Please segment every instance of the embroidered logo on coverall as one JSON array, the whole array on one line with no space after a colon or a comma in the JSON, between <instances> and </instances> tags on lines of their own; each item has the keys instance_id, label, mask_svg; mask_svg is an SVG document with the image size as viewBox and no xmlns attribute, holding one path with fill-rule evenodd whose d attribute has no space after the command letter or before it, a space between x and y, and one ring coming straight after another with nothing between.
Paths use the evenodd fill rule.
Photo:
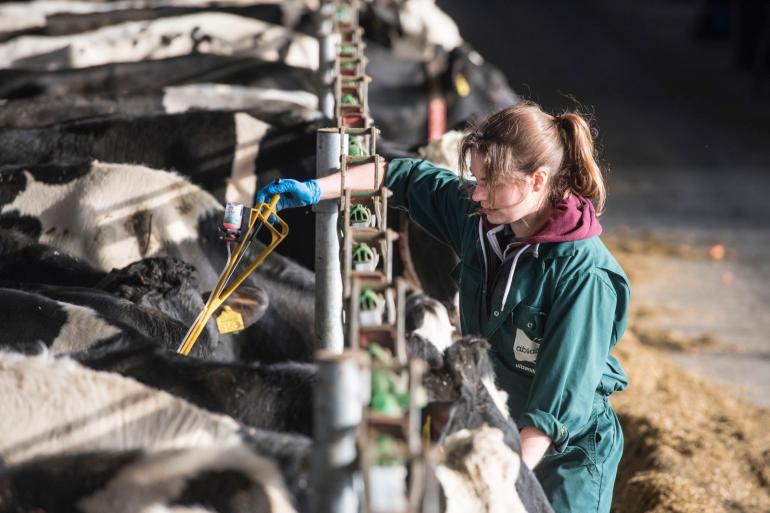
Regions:
<instances>
[{"instance_id":1,"label":"embroidered logo on coverall","mask_svg":"<svg viewBox=\"0 0 770 513\"><path fill-rule=\"evenodd\" d=\"M528 372L534 374L534 363L536 362L540 345L541 344L530 339L521 329L517 329L513 350L517 368ZM532 365L522 365L522 363L527 363Z\"/></svg>"}]
</instances>

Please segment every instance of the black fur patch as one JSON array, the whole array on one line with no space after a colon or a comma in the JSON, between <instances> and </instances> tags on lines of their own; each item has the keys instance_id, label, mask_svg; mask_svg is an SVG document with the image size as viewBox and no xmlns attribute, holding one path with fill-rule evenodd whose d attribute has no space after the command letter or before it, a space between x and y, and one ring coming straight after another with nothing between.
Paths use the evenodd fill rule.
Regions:
<instances>
[{"instance_id":1,"label":"black fur patch","mask_svg":"<svg viewBox=\"0 0 770 513\"><path fill-rule=\"evenodd\" d=\"M7 230L12 230L29 236L36 240L40 237L42 230L42 225L38 218L31 216L19 215L18 211L14 210L0 214L0 229Z\"/></svg>"},{"instance_id":2,"label":"black fur patch","mask_svg":"<svg viewBox=\"0 0 770 513\"><path fill-rule=\"evenodd\" d=\"M223 470L199 473L195 478L188 480L186 486L179 497L169 505L194 506L200 506L219 513L237 513L270 512L269 498L261 484L255 483L247 476L239 472L231 470Z\"/></svg>"},{"instance_id":3,"label":"black fur patch","mask_svg":"<svg viewBox=\"0 0 770 513\"><path fill-rule=\"evenodd\" d=\"M44 511L62 513L80 513L77 502L104 487L121 469L135 461L141 456L141 451L129 451L124 453L100 452L63 456L42 457L6 470L5 474L10 490L10 501L0 503L0 512L21 512Z\"/></svg>"},{"instance_id":4,"label":"black fur patch","mask_svg":"<svg viewBox=\"0 0 770 513\"><path fill-rule=\"evenodd\" d=\"M137 245L141 256L145 257L149 249L150 241L152 230L152 214L145 210L134 212L125 222L125 227L127 231L133 234L137 241Z\"/></svg>"},{"instance_id":5,"label":"black fur patch","mask_svg":"<svg viewBox=\"0 0 770 513\"><path fill-rule=\"evenodd\" d=\"M4 348L30 354L39 352L41 340L47 347L51 345L58 335L68 319L68 315L58 303L38 295L11 289L0 289L0 324L3 328L4 342Z\"/></svg>"},{"instance_id":6,"label":"black fur patch","mask_svg":"<svg viewBox=\"0 0 770 513\"><path fill-rule=\"evenodd\" d=\"M13 202L18 195L26 188L26 177L18 169L2 167L4 168L0 168L0 206Z\"/></svg>"}]
</instances>

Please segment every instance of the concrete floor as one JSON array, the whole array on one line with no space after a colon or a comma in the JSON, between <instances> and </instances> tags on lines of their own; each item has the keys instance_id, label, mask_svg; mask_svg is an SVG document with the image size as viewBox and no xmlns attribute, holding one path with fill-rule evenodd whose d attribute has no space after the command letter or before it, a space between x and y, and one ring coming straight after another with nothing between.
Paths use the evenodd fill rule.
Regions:
<instances>
[{"instance_id":1,"label":"concrete floor","mask_svg":"<svg viewBox=\"0 0 770 513\"><path fill-rule=\"evenodd\" d=\"M464 0L439 0L438 4L456 20L464 37L486 58L504 70L516 92L553 112L574 107L572 96L593 112L599 128L599 144L608 174L609 200L602 222L607 233L623 233L633 238L651 232L657 239L685 243L705 253L715 243L726 244L728 258L720 263L702 259L658 258L659 272L634 285L632 304L662 311L659 324L693 334L710 333L729 343L733 350L722 347L693 354L672 354L679 363L723 384L743 397L770 406L770 162L770 96L755 95L751 76L734 66L731 42L700 43L692 36L699 0L655 0L636 2L554 0L550 2L502 0L471 2ZM731 282L725 283L725 273L730 272Z\"/></svg>"}]
</instances>

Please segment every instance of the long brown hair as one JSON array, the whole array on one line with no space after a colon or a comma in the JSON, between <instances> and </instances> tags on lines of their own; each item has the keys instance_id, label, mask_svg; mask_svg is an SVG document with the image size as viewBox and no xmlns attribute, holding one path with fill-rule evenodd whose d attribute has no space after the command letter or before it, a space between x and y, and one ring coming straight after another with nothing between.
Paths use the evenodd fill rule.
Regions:
<instances>
[{"instance_id":1,"label":"long brown hair","mask_svg":"<svg viewBox=\"0 0 770 513\"><path fill-rule=\"evenodd\" d=\"M534 102L522 102L493 114L469 129L460 144L460 168L464 175L468 170L470 153L475 151L483 160L487 182L491 188L505 180L513 178L515 170L529 175L542 166L550 169L549 190L549 201L553 207L571 193L593 200L598 213L604 209L606 193L602 172L598 166L594 144L595 133L584 116L576 112L565 112L555 116L546 113Z\"/></svg>"}]
</instances>

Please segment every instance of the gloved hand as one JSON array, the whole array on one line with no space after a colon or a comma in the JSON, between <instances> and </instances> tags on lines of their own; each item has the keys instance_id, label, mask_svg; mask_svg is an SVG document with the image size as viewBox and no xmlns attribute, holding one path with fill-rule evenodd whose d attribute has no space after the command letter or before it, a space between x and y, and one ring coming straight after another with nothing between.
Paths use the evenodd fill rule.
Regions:
<instances>
[{"instance_id":1,"label":"gloved hand","mask_svg":"<svg viewBox=\"0 0 770 513\"><path fill-rule=\"evenodd\" d=\"M293 208L316 205L319 201L321 192L318 183L314 180L310 180L303 182L291 179L282 179L278 181L268 184L258 191L256 198L257 203L263 202L268 203L274 194L279 194L280 198L275 209L279 211L286 208Z\"/></svg>"}]
</instances>

